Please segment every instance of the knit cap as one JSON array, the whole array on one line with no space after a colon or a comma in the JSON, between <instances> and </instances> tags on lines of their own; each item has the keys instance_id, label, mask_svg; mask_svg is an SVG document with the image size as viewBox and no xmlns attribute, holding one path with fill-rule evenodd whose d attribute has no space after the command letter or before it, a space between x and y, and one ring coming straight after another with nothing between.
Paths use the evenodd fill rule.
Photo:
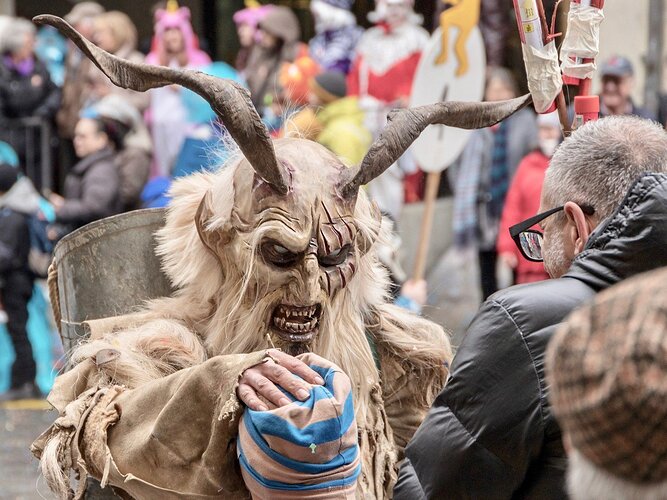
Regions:
<instances>
[{"instance_id":1,"label":"knit cap","mask_svg":"<svg viewBox=\"0 0 667 500\"><path fill-rule=\"evenodd\" d=\"M547 353L547 378L550 388L549 398L562 429L569 436L572 446L591 463L614 476L641 485L667 481L667 267L628 280L599 294L593 303L573 313L553 338Z\"/></svg>"},{"instance_id":2,"label":"knit cap","mask_svg":"<svg viewBox=\"0 0 667 500\"><path fill-rule=\"evenodd\" d=\"M347 90L345 75L343 73L334 71L327 71L315 76L315 77L310 80L310 89L324 104L329 103L346 96Z\"/></svg>"},{"instance_id":3,"label":"knit cap","mask_svg":"<svg viewBox=\"0 0 667 500\"><path fill-rule=\"evenodd\" d=\"M304 497L322 499L354 499L357 479L361 469L353 400L350 380L338 367L318 356L309 353L298 356L324 379L324 386L313 385L310 390L310 397L302 403L283 390L292 403L285 406L264 411L254 411L247 407L240 420L237 450L243 478L254 499L288 499Z\"/></svg>"}]
</instances>

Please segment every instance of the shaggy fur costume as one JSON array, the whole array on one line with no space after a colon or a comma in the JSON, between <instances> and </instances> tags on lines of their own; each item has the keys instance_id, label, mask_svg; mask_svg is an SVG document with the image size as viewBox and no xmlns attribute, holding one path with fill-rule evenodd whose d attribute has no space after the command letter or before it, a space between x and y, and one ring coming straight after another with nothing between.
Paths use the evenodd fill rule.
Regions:
<instances>
[{"instance_id":1,"label":"shaggy fur costume","mask_svg":"<svg viewBox=\"0 0 667 500\"><path fill-rule=\"evenodd\" d=\"M345 202L332 191L333 181L346 169L336 157L321 146L299 138L275 141L276 156L289 172L291 189L287 196L277 196L268 191L245 158L236 159L216 173L197 174L175 182L166 224L159 234L159 255L176 291L173 296L154 301L138 313L112 321L107 334L81 345L70 356L75 367L59 377L49 399L62 416L32 445L48 484L59 497L81 496L87 474L139 498L241 498L249 496L239 472L234 445L242 406L235 392L242 371L265 360L271 342L291 352L294 346L271 333L272 314L278 304L321 305L318 333L303 347L333 362L346 372L353 383L363 469L358 484L359 498L390 498L403 450L445 381L452 354L449 342L441 327L388 303L388 276L376 257L375 243L384 237L377 208L361 190L355 200ZM327 234L340 236L343 227L351 244L350 255L332 272L306 257L295 271L272 268L261 252L265 241L303 241L328 247ZM70 468L78 472L80 486L76 493L70 483Z\"/></svg>"}]
</instances>

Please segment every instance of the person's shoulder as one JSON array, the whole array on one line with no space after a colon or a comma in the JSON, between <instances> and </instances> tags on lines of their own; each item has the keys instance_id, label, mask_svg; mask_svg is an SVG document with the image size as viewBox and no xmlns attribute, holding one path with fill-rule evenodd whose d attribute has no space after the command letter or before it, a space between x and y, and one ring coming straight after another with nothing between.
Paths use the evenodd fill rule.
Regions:
<instances>
[{"instance_id":1,"label":"person's shoulder","mask_svg":"<svg viewBox=\"0 0 667 500\"><path fill-rule=\"evenodd\" d=\"M650 111L647 109L643 107L637 106L633 104L633 108L632 113L633 114L641 118L643 118L649 120L656 121L657 117Z\"/></svg>"},{"instance_id":2,"label":"person's shoulder","mask_svg":"<svg viewBox=\"0 0 667 500\"><path fill-rule=\"evenodd\" d=\"M104 150L93 154L87 159L89 164L87 170L89 172L106 170L111 169L116 170L116 159L119 153L109 150Z\"/></svg>"},{"instance_id":3,"label":"person's shoulder","mask_svg":"<svg viewBox=\"0 0 667 500\"><path fill-rule=\"evenodd\" d=\"M535 149L527 154L522 160L519 165L518 170L530 169L528 170L538 169L543 172L548 167L549 163L549 158L544 155L539 149Z\"/></svg>"},{"instance_id":4,"label":"person's shoulder","mask_svg":"<svg viewBox=\"0 0 667 500\"><path fill-rule=\"evenodd\" d=\"M568 278L551 279L508 287L493 294L487 301L503 309L513 322L529 331L561 322L568 313L595 294L594 290L579 280Z\"/></svg>"}]
</instances>

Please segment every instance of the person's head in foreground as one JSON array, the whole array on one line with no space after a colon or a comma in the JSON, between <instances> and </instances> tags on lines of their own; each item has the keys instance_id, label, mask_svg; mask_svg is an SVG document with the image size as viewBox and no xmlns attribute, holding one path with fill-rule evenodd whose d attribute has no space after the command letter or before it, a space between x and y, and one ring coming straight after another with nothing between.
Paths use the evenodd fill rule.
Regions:
<instances>
[{"instance_id":1,"label":"person's head in foreground","mask_svg":"<svg viewBox=\"0 0 667 500\"><path fill-rule=\"evenodd\" d=\"M546 270L552 278L559 278L567 272L574 258L584 250L591 234L601 222L612 215L623 199L631 185L643 174L653 172L662 173L667 172L667 134L664 129L654 122L630 116L615 116L590 122L577 130L558 147L547 170L542 190L540 212L542 219L534 222L539 224L543 233L543 239L538 242Z\"/></svg>"},{"instance_id":2,"label":"person's head in foreground","mask_svg":"<svg viewBox=\"0 0 667 500\"><path fill-rule=\"evenodd\" d=\"M553 338L547 354L547 373L553 410L562 428L569 459L567 486L572 500L607 499L657 500L667 498L667 306L667 267L626 281L600 294L592 304L574 313Z\"/></svg>"}]
</instances>

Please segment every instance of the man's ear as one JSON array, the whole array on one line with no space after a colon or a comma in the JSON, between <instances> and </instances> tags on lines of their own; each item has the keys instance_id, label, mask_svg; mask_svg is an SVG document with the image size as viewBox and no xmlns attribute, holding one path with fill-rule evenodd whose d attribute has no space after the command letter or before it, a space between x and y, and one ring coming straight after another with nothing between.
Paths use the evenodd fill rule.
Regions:
<instances>
[{"instance_id":1,"label":"man's ear","mask_svg":"<svg viewBox=\"0 0 667 500\"><path fill-rule=\"evenodd\" d=\"M582 252L585 247L589 237L594 228L593 224L584 213L579 205L573 202L567 202L564 206L564 212L567 219L567 223L568 227L566 231L566 236L570 239L575 256Z\"/></svg>"},{"instance_id":2,"label":"man's ear","mask_svg":"<svg viewBox=\"0 0 667 500\"><path fill-rule=\"evenodd\" d=\"M195 223L199 237L202 242L208 250L218 257L220 248L232 240L232 232L224 229L209 230L208 227L213 216L213 212L211 203L212 194L209 189L202 199L195 215Z\"/></svg>"}]
</instances>

